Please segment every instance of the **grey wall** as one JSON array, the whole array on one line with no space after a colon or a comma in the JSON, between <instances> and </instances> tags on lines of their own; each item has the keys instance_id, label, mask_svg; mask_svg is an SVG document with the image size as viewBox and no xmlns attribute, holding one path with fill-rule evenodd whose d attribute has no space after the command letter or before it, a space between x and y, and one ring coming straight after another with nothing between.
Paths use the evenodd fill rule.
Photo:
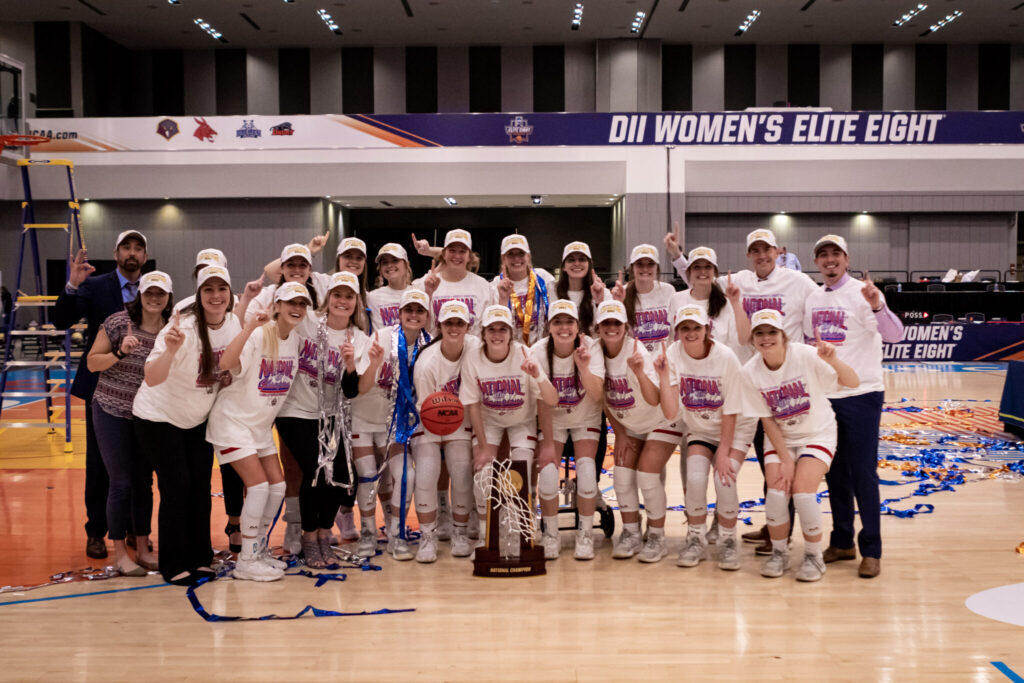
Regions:
<instances>
[{"instance_id":1,"label":"grey wall","mask_svg":"<svg viewBox=\"0 0 1024 683\"><path fill-rule=\"evenodd\" d=\"M502 110L508 112L528 112L533 110L533 53L532 46L524 45L501 46L501 102Z\"/></svg>"},{"instance_id":2,"label":"grey wall","mask_svg":"<svg viewBox=\"0 0 1024 683\"><path fill-rule=\"evenodd\" d=\"M400 47L390 47L386 48L375 48L373 52L373 75L374 113L389 114L397 114L404 113L406 105L405 92L405 49Z\"/></svg>"},{"instance_id":3,"label":"grey wall","mask_svg":"<svg viewBox=\"0 0 1024 683\"><path fill-rule=\"evenodd\" d=\"M719 45L693 45L693 54L692 106L694 111L716 111L724 108L724 79L725 69L724 48Z\"/></svg>"},{"instance_id":4,"label":"grey wall","mask_svg":"<svg viewBox=\"0 0 1024 683\"><path fill-rule=\"evenodd\" d=\"M820 105L839 111L848 111L852 105L852 52L850 44L822 44L821 48L820 93Z\"/></svg>"},{"instance_id":5,"label":"grey wall","mask_svg":"<svg viewBox=\"0 0 1024 683\"><path fill-rule=\"evenodd\" d=\"M342 112L342 79L341 48L310 49L310 100L311 114L334 114Z\"/></svg>"},{"instance_id":6,"label":"grey wall","mask_svg":"<svg viewBox=\"0 0 1024 683\"><path fill-rule=\"evenodd\" d=\"M787 52L787 45L760 45L756 45L756 90L755 99L757 107L771 107L775 101L787 101L788 97Z\"/></svg>"},{"instance_id":7,"label":"grey wall","mask_svg":"<svg viewBox=\"0 0 1024 683\"><path fill-rule=\"evenodd\" d=\"M438 109L440 113L464 113L469 111L469 48L464 46L438 47L438 62L437 66L438 76L437 90L438 94Z\"/></svg>"},{"instance_id":8,"label":"grey wall","mask_svg":"<svg viewBox=\"0 0 1024 683\"><path fill-rule=\"evenodd\" d=\"M0 52L24 64L24 90L25 96L24 109L26 117L31 117L35 115L35 104L29 100L28 94L36 92L34 32L33 24L26 22L0 22Z\"/></svg>"}]
</instances>

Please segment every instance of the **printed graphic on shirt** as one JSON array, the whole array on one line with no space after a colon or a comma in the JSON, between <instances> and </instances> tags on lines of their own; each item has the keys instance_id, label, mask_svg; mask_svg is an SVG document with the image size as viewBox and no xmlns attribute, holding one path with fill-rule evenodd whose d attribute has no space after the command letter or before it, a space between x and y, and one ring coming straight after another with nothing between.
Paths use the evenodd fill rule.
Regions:
<instances>
[{"instance_id":1,"label":"printed graphic on shirt","mask_svg":"<svg viewBox=\"0 0 1024 683\"><path fill-rule=\"evenodd\" d=\"M436 320L444 303L451 301L459 301L465 304L469 310L470 314L470 327L476 322L475 305L476 301L475 297L455 296L435 296L432 300L434 319Z\"/></svg>"},{"instance_id":2,"label":"printed graphic on shirt","mask_svg":"<svg viewBox=\"0 0 1024 683\"><path fill-rule=\"evenodd\" d=\"M298 363L299 374L306 375L310 386L317 387L318 377L318 346L315 340L303 339L299 350ZM337 370L340 366L341 360L340 351L335 347L329 347L325 381L329 385L334 385L337 379Z\"/></svg>"},{"instance_id":3,"label":"printed graphic on shirt","mask_svg":"<svg viewBox=\"0 0 1024 683\"><path fill-rule=\"evenodd\" d=\"M683 405L690 411L703 419L710 419L714 412L723 406L724 398L722 394L720 378L715 377L687 376L680 376L680 393Z\"/></svg>"},{"instance_id":4,"label":"printed graphic on shirt","mask_svg":"<svg viewBox=\"0 0 1024 683\"><path fill-rule=\"evenodd\" d=\"M398 302L390 305L381 306L378 310L382 320L382 326L386 327L400 324L399 312L400 310ZM435 306L435 315L437 310Z\"/></svg>"},{"instance_id":5,"label":"printed graphic on shirt","mask_svg":"<svg viewBox=\"0 0 1024 683\"><path fill-rule=\"evenodd\" d=\"M215 349L212 350L213 358L213 370L212 372L213 380L203 378L202 373L202 359L200 355L198 362L197 374L195 386L201 388L205 388L212 392L214 387L219 381L220 372L219 363L226 347Z\"/></svg>"},{"instance_id":6,"label":"printed graphic on shirt","mask_svg":"<svg viewBox=\"0 0 1024 683\"><path fill-rule=\"evenodd\" d=\"M286 394L291 386L295 369L295 361L291 359L280 359L276 360L269 358L261 357L259 371L257 388L261 396L280 396Z\"/></svg>"},{"instance_id":7,"label":"printed graphic on shirt","mask_svg":"<svg viewBox=\"0 0 1024 683\"><path fill-rule=\"evenodd\" d=\"M570 410L580 405L585 395L585 391L577 381L575 375L563 376L554 375L549 379L558 393L558 401L557 408Z\"/></svg>"},{"instance_id":8,"label":"printed graphic on shirt","mask_svg":"<svg viewBox=\"0 0 1024 683\"><path fill-rule=\"evenodd\" d=\"M781 315L785 315L783 309L785 297L781 295L767 295L763 296L751 295L745 295L743 298L743 304L744 310L748 318L753 316L757 311L765 309L770 309L778 311Z\"/></svg>"},{"instance_id":9,"label":"printed graphic on shirt","mask_svg":"<svg viewBox=\"0 0 1024 683\"><path fill-rule=\"evenodd\" d=\"M803 381L795 379L784 382L781 386L761 390L760 392L770 409L774 418L783 422L790 427L799 423L810 409L810 397L805 388Z\"/></svg>"},{"instance_id":10,"label":"printed graphic on shirt","mask_svg":"<svg viewBox=\"0 0 1024 683\"><path fill-rule=\"evenodd\" d=\"M668 338L670 326L667 308L656 308L648 310L636 310L635 315L635 326L633 330L633 336L647 347L648 351L652 351L655 344Z\"/></svg>"},{"instance_id":11,"label":"printed graphic on shirt","mask_svg":"<svg viewBox=\"0 0 1024 683\"><path fill-rule=\"evenodd\" d=\"M443 384L437 391L451 393L458 397L461 386L461 373Z\"/></svg>"},{"instance_id":12,"label":"printed graphic on shirt","mask_svg":"<svg viewBox=\"0 0 1024 683\"><path fill-rule=\"evenodd\" d=\"M389 396L394 384L394 372L392 362L384 362L381 366L378 375L377 382L377 386Z\"/></svg>"},{"instance_id":13,"label":"printed graphic on shirt","mask_svg":"<svg viewBox=\"0 0 1024 683\"><path fill-rule=\"evenodd\" d=\"M605 395L606 401L609 407L615 410L622 411L632 408L636 403L635 398L626 377L606 376L605 383Z\"/></svg>"},{"instance_id":14,"label":"printed graphic on shirt","mask_svg":"<svg viewBox=\"0 0 1024 683\"><path fill-rule=\"evenodd\" d=\"M521 377L502 377L493 379L477 381L482 397L482 402L485 407L499 413L512 412L522 407L525 402L525 393L521 385Z\"/></svg>"},{"instance_id":15,"label":"printed graphic on shirt","mask_svg":"<svg viewBox=\"0 0 1024 683\"><path fill-rule=\"evenodd\" d=\"M826 308L814 308L812 312L812 329L818 330L823 340L831 343L840 345L845 341L848 328L846 324L847 313L844 309Z\"/></svg>"}]
</instances>

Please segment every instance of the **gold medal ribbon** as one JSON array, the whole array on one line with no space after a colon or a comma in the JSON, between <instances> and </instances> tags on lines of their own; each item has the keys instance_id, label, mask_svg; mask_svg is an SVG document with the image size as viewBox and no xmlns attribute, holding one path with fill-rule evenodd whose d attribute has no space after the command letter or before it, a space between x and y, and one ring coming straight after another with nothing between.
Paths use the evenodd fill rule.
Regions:
<instances>
[{"instance_id":1,"label":"gold medal ribbon","mask_svg":"<svg viewBox=\"0 0 1024 683\"><path fill-rule=\"evenodd\" d=\"M513 289L510 295L510 301L513 307L513 310L523 329L523 343L528 345L534 307L535 301L535 295L537 284L537 277L533 269L530 269L528 277L528 285L525 302L521 301Z\"/></svg>"}]
</instances>

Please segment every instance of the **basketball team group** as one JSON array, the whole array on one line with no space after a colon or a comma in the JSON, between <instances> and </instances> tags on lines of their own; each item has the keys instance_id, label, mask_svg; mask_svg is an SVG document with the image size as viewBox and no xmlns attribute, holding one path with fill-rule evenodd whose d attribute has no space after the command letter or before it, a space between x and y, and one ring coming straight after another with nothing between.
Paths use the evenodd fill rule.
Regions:
<instances>
[{"instance_id":1,"label":"basketball team group","mask_svg":"<svg viewBox=\"0 0 1024 683\"><path fill-rule=\"evenodd\" d=\"M365 558L378 553L377 506L382 508L388 556L430 564L443 552L468 558L482 542L489 491L479 474L500 460L527 461L542 519L539 540L549 561L563 553L558 518L563 451L571 443L579 524L573 535L572 556L581 562L595 558L594 518L609 426L614 434L612 479L622 527L609 552L616 559L655 563L666 558L666 464L678 447L687 525L675 565L689 568L711 560L727 572L740 569L738 474L752 445L763 473L766 526L742 536L764 557L761 575L818 582L832 562L861 559L857 574L868 579L880 573L881 545L877 453L883 399L882 342L900 339L903 327L871 280L849 276L850 253L844 237L826 234L815 243L812 256L825 284L780 264L777 237L768 229L753 230L746 238L748 269L721 274L715 250L701 245L685 254L674 232L662 244L687 287L681 291L661 279L659 246L639 243L613 283L597 277L588 243L565 244L556 276L536 266L526 237L512 233L501 242L501 273L489 282L475 272L479 263L469 231L454 229L436 246L412 237L414 250L433 259L429 272L415 279L405 247L388 242L375 254L377 287L369 289L367 245L355 236L341 239L330 275L312 268L328 236L285 246L257 281L233 282L224 253L211 247L198 253L191 285L175 290L166 272L140 273L147 257L146 237L133 229L117 236L115 272L97 276L81 251L54 312L59 328L87 318L91 336L72 393L86 399L89 443L86 489L105 471L104 528L87 525L90 556L106 557L108 536L119 572L134 577L158 569L167 581L185 586L215 575L210 529L212 465L220 465L235 579L274 582L288 565L272 553L267 538L284 502L285 549L313 569L335 564L339 540ZM159 487L158 556L149 538L154 470ZM828 542L817 492L826 478L833 521ZM798 556L789 558L795 518L803 537ZM405 522L414 509L419 526L418 544L411 541Z\"/></svg>"}]
</instances>

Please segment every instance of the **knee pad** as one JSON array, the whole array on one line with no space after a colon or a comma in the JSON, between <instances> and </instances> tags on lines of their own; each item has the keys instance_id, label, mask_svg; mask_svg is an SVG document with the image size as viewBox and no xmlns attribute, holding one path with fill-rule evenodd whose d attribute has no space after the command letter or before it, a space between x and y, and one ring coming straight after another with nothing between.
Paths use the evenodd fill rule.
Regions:
<instances>
[{"instance_id":1,"label":"knee pad","mask_svg":"<svg viewBox=\"0 0 1024 683\"><path fill-rule=\"evenodd\" d=\"M253 486L247 487L241 513L241 525L243 535L251 537L258 536L262 517L269 495L269 484L265 481Z\"/></svg>"},{"instance_id":2,"label":"knee pad","mask_svg":"<svg viewBox=\"0 0 1024 683\"><path fill-rule=\"evenodd\" d=\"M687 475L688 469L687 456L685 452L686 449L685 442L681 448L681 454L679 460L680 480L684 488L684 494L685 494L687 483Z\"/></svg>"},{"instance_id":3,"label":"knee pad","mask_svg":"<svg viewBox=\"0 0 1024 683\"><path fill-rule=\"evenodd\" d=\"M661 475L657 473L637 472L637 483L643 494L645 507L648 520L657 520L663 518L666 512L667 499L664 485L661 480Z\"/></svg>"},{"instance_id":4,"label":"knee pad","mask_svg":"<svg viewBox=\"0 0 1024 683\"><path fill-rule=\"evenodd\" d=\"M637 470L618 466L614 468L613 480L614 488L616 495L616 499L621 512L637 512L639 509L639 497L637 489Z\"/></svg>"},{"instance_id":5,"label":"knee pad","mask_svg":"<svg viewBox=\"0 0 1024 683\"><path fill-rule=\"evenodd\" d=\"M418 513L426 513L436 511L438 507L438 493L437 485L440 474L440 454L436 444L430 444L425 448L415 448L415 493L416 509Z\"/></svg>"},{"instance_id":6,"label":"knee pad","mask_svg":"<svg viewBox=\"0 0 1024 683\"><path fill-rule=\"evenodd\" d=\"M377 474L377 469L375 461L372 456L366 456L355 459L355 469L360 481L357 486L357 500L360 510L373 510L375 506L373 495L377 485L377 481L372 481Z\"/></svg>"},{"instance_id":7,"label":"knee pad","mask_svg":"<svg viewBox=\"0 0 1024 683\"><path fill-rule=\"evenodd\" d=\"M693 455L685 457L686 465L686 485L684 499L687 514L693 516L704 516L707 512L707 488L710 465L710 460L702 455Z\"/></svg>"},{"instance_id":8,"label":"knee pad","mask_svg":"<svg viewBox=\"0 0 1024 683\"><path fill-rule=\"evenodd\" d=\"M769 526L779 526L788 524L790 520L788 511L789 495L781 490L769 488L766 494L766 501L765 505L766 521Z\"/></svg>"},{"instance_id":9,"label":"knee pad","mask_svg":"<svg viewBox=\"0 0 1024 683\"><path fill-rule=\"evenodd\" d=\"M793 499L794 507L799 519L803 533L807 536L815 536L822 533L822 515L820 506L814 493L793 493Z\"/></svg>"},{"instance_id":10,"label":"knee pad","mask_svg":"<svg viewBox=\"0 0 1024 683\"><path fill-rule=\"evenodd\" d=\"M586 457L576 459L576 478L577 492L580 497L587 499L595 498L598 494L596 462L593 458Z\"/></svg>"},{"instance_id":11,"label":"knee pad","mask_svg":"<svg viewBox=\"0 0 1024 683\"><path fill-rule=\"evenodd\" d=\"M285 496L287 486L286 482L282 481L277 483L268 485L268 493L266 502L263 510L261 522L261 531L264 535L269 532L270 527L279 511L282 502Z\"/></svg>"},{"instance_id":12,"label":"knee pad","mask_svg":"<svg viewBox=\"0 0 1024 683\"><path fill-rule=\"evenodd\" d=\"M454 514L465 515L469 513L473 504L474 495L473 490L473 476L471 458L471 449L469 441L462 441L445 445L445 460L451 481L451 505Z\"/></svg>"},{"instance_id":13,"label":"knee pad","mask_svg":"<svg viewBox=\"0 0 1024 683\"><path fill-rule=\"evenodd\" d=\"M402 502L402 487L403 475L405 479L405 496L407 509L412 500L416 478L413 463L411 456L398 454L389 459L389 468L392 480L391 495L391 503L394 509L398 509Z\"/></svg>"},{"instance_id":14,"label":"knee pad","mask_svg":"<svg viewBox=\"0 0 1024 683\"><path fill-rule=\"evenodd\" d=\"M543 500L550 500L558 498L559 480L558 469L554 463L549 463L542 468L539 474L538 483L538 495Z\"/></svg>"},{"instance_id":15,"label":"knee pad","mask_svg":"<svg viewBox=\"0 0 1024 683\"><path fill-rule=\"evenodd\" d=\"M513 448L510 452L510 459L517 461L524 461L528 463L532 463L534 454L534 450L527 448Z\"/></svg>"},{"instance_id":16,"label":"knee pad","mask_svg":"<svg viewBox=\"0 0 1024 683\"><path fill-rule=\"evenodd\" d=\"M716 512L719 518L731 520L738 517L739 503L738 488L736 482L731 483L731 485L726 486L721 482L719 477L715 475L714 480L716 495ZM735 474L739 470L741 463L735 460L730 459L732 470Z\"/></svg>"}]
</instances>

